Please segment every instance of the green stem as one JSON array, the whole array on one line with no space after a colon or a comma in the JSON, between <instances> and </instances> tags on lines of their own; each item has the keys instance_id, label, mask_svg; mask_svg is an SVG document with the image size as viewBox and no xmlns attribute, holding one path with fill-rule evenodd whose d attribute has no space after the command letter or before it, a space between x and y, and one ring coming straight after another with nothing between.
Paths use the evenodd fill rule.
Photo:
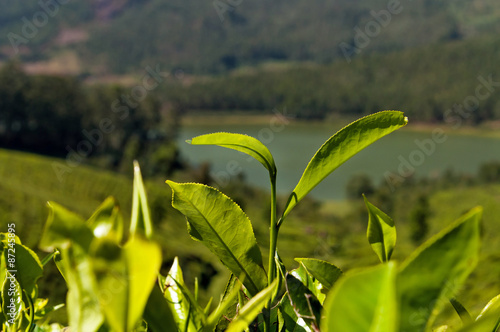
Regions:
<instances>
[{"instance_id":1,"label":"green stem","mask_svg":"<svg viewBox=\"0 0 500 332\"><path fill-rule=\"evenodd\" d=\"M270 285L274 280L276 276L275 255L277 244L278 231L277 220L277 216L276 209L277 211L276 194L276 176L271 177L271 201L270 236L269 262L268 277L268 285Z\"/></svg>"},{"instance_id":2,"label":"green stem","mask_svg":"<svg viewBox=\"0 0 500 332\"><path fill-rule=\"evenodd\" d=\"M270 229L270 241L269 254L268 277L268 286L272 283L276 277L276 273L275 254L277 245L278 229L277 221L277 217L276 188L276 173L271 176L271 206ZM266 307L266 311L264 314L265 332L270 331L270 308L272 304L270 300Z\"/></svg>"}]
</instances>

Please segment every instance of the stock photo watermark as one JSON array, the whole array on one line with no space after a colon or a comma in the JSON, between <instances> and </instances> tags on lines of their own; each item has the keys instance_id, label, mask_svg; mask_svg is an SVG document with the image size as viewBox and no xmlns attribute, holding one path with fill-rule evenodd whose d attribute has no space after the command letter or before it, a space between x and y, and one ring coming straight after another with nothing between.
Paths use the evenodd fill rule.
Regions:
<instances>
[{"instance_id":1,"label":"stock photo watermark","mask_svg":"<svg viewBox=\"0 0 500 332\"><path fill-rule=\"evenodd\" d=\"M34 13L30 20L26 15L21 18L22 24L20 31L14 32L9 32L7 36L15 54L19 54L19 46L27 44L39 34L40 29L43 29L50 21L53 18L58 14L61 7L71 1L69 0L39 0L38 4L41 9Z\"/></svg>"},{"instance_id":2,"label":"stock photo watermark","mask_svg":"<svg viewBox=\"0 0 500 332\"><path fill-rule=\"evenodd\" d=\"M275 134L283 131L293 118L292 116L288 115L286 107L281 112L275 108L273 111L274 115L269 121L268 125L260 129L256 138L266 145L275 140ZM215 172L211 172L210 175L214 182L220 187L228 185L232 177L237 176L244 170L239 161L234 159L227 162L225 169ZM248 162L252 162L255 160L250 156L245 159ZM243 153L241 154L247 156L247 155Z\"/></svg>"},{"instance_id":3,"label":"stock photo watermark","mask_svg":"<svg viewBox=\"0 0 500 332\"><path fill-rule=\"evenodd\" d=\"M214 0L212 4L214 8L218 15L221 22L224 22L225 18L225 13L228 12L233 11L239 6L243 3L243 0Z\"/></svg>"},{"instance_id":4,"label":"stock photo watermark","mask_svg":"<svg viewBox=\"0 0 500 332\"><path fill-rule=\"evenodd\" d=\"M448 136L443 128L437 128L432 131L431 137L421 140L415 138L414 142L417 147L406 156L398 155L399 164L397 169L397 173L386 171L383 176L391 191L395 191L396 187L404 182L409 177L413 175L418 167L424 164L426 160L436 152L439 145L447 141ZM470 117L472 113L479 109L480 103L490 97L500 85L500 81L494 81L491 74L486 78L481 75L477 77L478 83L473 94L469 95L459 104L455 104L443 114L444 120L453 130L457 130L463 125L464 121Z\"/></svg>"},{"instance_id":5,"label":"stock photo watermark","mask_svg":"<svg viewBox=\"0 0 500 332\"><path fill-rule=\"evenodd\" d=\"M67 153L65 162L52 162L53 169L56 174L59 181L63 181L65 174L72 172L74 168L79 166L103 141L105 136L111 133L116 129L115 120L111 117L107 117L100 120L98 127L91 130L82 129L82 134L85 138L78 142L75 147L66 146ZM111 111L118 119L118 121L124 121L129 115L131 109L135 109L147 96L152 90L156 89L163 80L171 74L161 71L158 64L154 69L149 66L145 68L147 73L143 76L141 83L131 88L127 94L123 94L110 105Z\"/></svg>"},{"instance_id":6,"label":"stock photo watermark","mask_svg":"<svg viewBox=\"0 0 500 332\"><path fill-rule=\"evenodd\" d=\"M372 10L370 12L371 19L361 28L358 24L354 28L354 36L351 43L341 42L339 46L345 59L349 64L352 60L352 57L361 53L362 50L369 46L371 40L379 36L382 30L388 26L391 23L393 16L400 14L404 8L399 0L389 0L387 4L386 8L378 11Z\"/></svg>"},{"instance_id":7,"label":"stock photo watermark","mask_svg":"<svg viewBox=\"0 0 500 332\"><path fill-rule=\"evenodd\" d=\"M7 321L11 326L15 325L17 318L20 314L22 307L20 289L16 277L17 272L16 263L16 256L15 223L9 223L7 226L7 251L5 255L6 272L4 285L4 289L6 289L7 296L5 298L6 303L4 303L6 310Z\"/></svg>"}]
</instances>

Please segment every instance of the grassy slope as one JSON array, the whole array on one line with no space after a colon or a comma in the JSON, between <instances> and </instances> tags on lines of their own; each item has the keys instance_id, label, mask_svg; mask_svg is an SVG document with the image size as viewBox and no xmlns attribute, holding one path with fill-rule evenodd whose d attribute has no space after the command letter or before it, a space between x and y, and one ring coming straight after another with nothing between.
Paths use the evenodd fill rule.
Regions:
<instances>
[{"instance_id":1,"label":"grassy slope","mask_svg":"<svg viewBox=\"0 0 500 332\"><path fill-rule=\"evenodd\" d=\"M47 200L54 200L87 217L106 196L113 195L121 202L125 215L130 209L131 179L108 172L83 166L78 167L61 182L58 181L51 164L59 160L18 152L0 150L0 226L4 229L7 222L16 222L18 234L27 245L35 246L39 238L47 212L44 205ZM293 258L312 256L330 261L345 270L359 266L377 264L377 260L365 238L366 218L363 204L343 202L321 206L317 203L306 200L290 215L280 233L279 250L288 266L292 267ZM429 236L436 233L467 210L481 204L485 210L483 225L483 246L481 262L459 297L474 314L491 298L500 292L498 263L500 248L499 234L500 228L500 184L480 187L462 188L439 191L429 197L432 213L429 223L430 227ZM212 254L187 236L184 219L170 207L170 190L160 181L147 184L149 198L157 231L157 239L164 248L166 267L174 255L179 255L189 281L206 273L206 262L210 262L219 272L225 271ZM255 232L265 257L267 241L267 226L265 222L269 211L266 205L267 194L245 191L231 195L237 201L241 201L242 206L254 223ZM394 217L398 227L398 242L394 258L401 261L416 247L409 241L408 224L408 202L404 193L395 192L397 199ZM226 273L218 273L211 281L208 292L215 294L224 286ZM444 317L454 317L450 307Z\"/></svg>"}]
</instances>

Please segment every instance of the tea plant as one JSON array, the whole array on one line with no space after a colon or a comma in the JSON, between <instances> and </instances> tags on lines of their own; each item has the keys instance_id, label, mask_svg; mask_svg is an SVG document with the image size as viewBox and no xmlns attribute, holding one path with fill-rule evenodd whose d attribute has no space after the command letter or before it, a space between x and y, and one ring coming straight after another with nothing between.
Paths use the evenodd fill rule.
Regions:
<instances>
[{"instance_id":1,"label":"tea plant","mask_svg":"<svg viewBox=\"0 0 500 332\"><path fill-rule=\"evenodd\" d=\"M407 121L401 112L387 111L370 115L352 123L335 134L316 152L287 201L282 212L278 214L276 194L277 169L271 153L259 140L248 136L230 133L209 134L193 138L190 143L196 145L216 145L246 153L260 162L268 170L271 188L269 256L266 268L249 219L239 206L217 189L202 184L166 182L172 188L172 206L186 216L189 235L204 244L232 273L217 306L212 310L212 301L202 306L199 302L197 283L193 293L186 286L177 258L166 276L159 274L162 259L160 246L152 240L153 228L139 166L135 164L131 223L125 223L115 199L109 197L87 221L53 202L49 203L50 213L39 247L54 253L54 260L68 286L67 306L70 331L230 331L304 331L395 332L431 331L437 315L445 305L453 305L465 325L452 331L496 332L500 324L500 296L493 299L475 320L454 296L477 263L480 242L479 225L482 213L481 208L475 208L425 243L400 264L391 260L397 237L394 221L365 198L369 216L367 234L368 241L381 263L377 266L358 269L345 273L329 262L311 258L295 258L300 267L290 271L284 266L277 249L279 231L295 206L320 182L348 159L375 141L405 125ZM2 320L4 331L42 331L47 325L35 318L37 312L32 305L36 280L40 275L41 264L36 256L31 254L28 261L17 258L24 270L15 276L19 314L14 325L7 321L7 305L10 300L5 281L2 290ZM5 235L2 239L2 271L6 270L6 244ZM450 331L453 327L443 326L436 331Z\"/></svg>"}]
</instances>

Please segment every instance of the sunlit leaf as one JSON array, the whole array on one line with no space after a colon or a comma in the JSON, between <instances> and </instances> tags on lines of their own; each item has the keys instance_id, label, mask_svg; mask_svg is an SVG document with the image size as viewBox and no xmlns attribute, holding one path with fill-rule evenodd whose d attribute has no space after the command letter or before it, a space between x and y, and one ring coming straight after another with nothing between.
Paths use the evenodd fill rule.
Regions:
<instances>
[{"instance_id":1,"label":"sunlit leaf","mask_svg":"<svg viewBox=\"0 0 500 332\"><path fill-rule=\"evenodd\" d=\"M202 326L198 310L197 305L183 289L184 287L184 281L183 274L176 256L168 275L165 280L164 289L164 296L168 303L173 314L179 330L184 331L199 331Z\"/></svg>"},{"instance_id":2,"label":"sunlit leaf","mask_svg":"<svg viewBox=\"0 0 500 332\"><path fill-rule=\"evenodd\" d=\"M244 284L253 296L266 287L267 277L262 264L262 256L254 235L253 229L249 219L237 204L216 189L200 184L178 184L171 181L167 181L173 192L172 206L185 215L188 221L190 235L207 246L235 276L245 275Z\"/></svg>"},{"instance_id":3,"label":"sunlit leaf","mask_svg":"<svg viewBox=\"0 0 500 332\"><path fill-rule=\"evenodd\" d=\"M37 255L29 248L19 243L15 243L12 247L8 247L4 252L5 261L7 262L7 267L12 270L16 270L15 276L21 287L24 290L29 294L31 294L35 286L37 281L43 274L43 267ZM8 258L14 259L14 263L9 267ZM8 250L8 248L12 248L15 250Z\"/></svg>"},{"instance_id":4,"label":"sunlit leaf","mask_svg":"<svg viewBox=\"0 0 500 332\"><path fill-rule=\"evenodd\" d=\"M96 239L92 246L92 256L93 268L96 278L98 298L108 323L114 330L126 332L131 331L138 323L142 315L150 294L155 284L161 263L161 249L154 243L143 240L136 236L131 239L124 247L120 247L111 239Z\"/></svg>"},{"instance_id":5,"label":"sunlit leaf","mask_svg":"<svg viewBox=\"0 0 500 332\"><path fill-rule=\"evenodd\" d=\"M87 252L78 245L74 245L61 249L61 254L55 256L56 264L61 272L66 282L68 289L66 304L67 304L68 317L70 326L76 331L92 332L97 331L104 321L104 317L101 311L101 308L97 298L95 283L90 258Z\"/></svg>"},{"instance_id":6,"label":"sunlit leaf","mask_svg":"<svg viewBox=\"0 0 500 332\"><path fill-rule=\"evenodd\" d=\"M2 280L1 305L2 303L2 313L4 317L5 324L14 331L16 331L22 317L23 302L22 299L22 289L17 280L15 272L11 273L7 271L5 276L5 280Z\"/></svg>"},{"instance_id":7,"label":"sunlit leaf","mask_svg":"<svg viewBox=\"0 0 500 332\"><path fill-rule=\"evenodd\" d=\"M462 321L463 324L467 324L473 321L472 320L470 313L467 310L457 299L451 297L450 302L459 316Z\"/></svg>"},{"instance_id":8,"label":"sunlit leaf","mask_svg":"<svg viewBox=\"0 0 500 332\"><path fill-rule=\"evenodd\" d=\"M285 281L287 293L292 306L297 317L303 320L307 326L313 329L313 330L319 327L321 316L321 311L322 307L320 302L308 288L299 280L291 274L288 274Z\"/></svg>"},{"instance_id":9,"label":"sunlit leaf","mask_svg":"<svg viewBox=\"0 0 500 332\"><path fill-rule=\"evenodd\" d=\"M368 220L367 236L368 240L372 247L372 248L379 258L381 262L386 262L390 259L396 243L396 229L393 220L387 215L368 201L366 197L363 195L366 206L368 210L369 222Z\"/></svg>"},{"instance_id":10,"label":"sunlit leaf","mask_svg":"<svg viewBox=\"0 0 500 332\"><path fill-rule=\"evenodd\" d=\"M171 311L169 306L164 297L159 287L155 285L149 296L143 315L144 320L148 323L148 328L155 332L172 331L177 331L177 325L174 319L174 316Z\"/></svg>"},{"instance_id":11,"label":"sunlit leaf","mask_svg":"<svg viewBox=\"0 0 500 332\"><path fill-rule=\"evenodd\" d=\"M95 237L100 237L111 236L115 237L118 244L122 241L124 229L124 221L119 208L118 203L113 197L108 197L96 210L93 214L87 221L87 222Z\"/></svg>"},{"instance_id":12,"label":"sunlit leaf","mask_svg":"<svg viewBox=\"0 0 500 332\"><path fill-rule=\"evenodd\" d=\"M130 235L132 236L136 234L139 228L143 231L146 238L151 238L153 233L152 221L151 221L149 208L147 200L147 197L140 169L138 162L134 160L134 179L133 194L132 211L130 229Z\"/></svg>"},{"instance_id":13,"label":"sunlit leaf","mask_svg":"<svg viewBox=\"0 0 500 332\"><path fill-rule=\"evenodd\" d=\"M423 330L430 327L443 305L451 298L455 296L454 292L458 290L477 263L478 259L480 239L479 230L479 224L482 214L482 208L475 208L418 248L402 265L398 277L398 291L400 295L401 315L401 322L400 329L409 332Z\"/></svg>"},{"instance_id":14,"label":"sunlit leaf","mask_svg":"<svg viewBox=\"0 0 500 332\"><path fill-rule=\"evenodd\" d=\"M215 145L236 150L248 154L260 162L269 172L272 176L276 176L276 168L274 160L270 152L267 147L254 137L233 133L215 133L198 136L187 142L194 145Z\"/></svg>"},{"instance_id":15,"label":"sunlit leaf","mask_svg":"<svg viewBox=\"0 0 500 332\"><path fill-rule=\"evenodd\" d=\"M232 275L227 285L223 296L218 306L210 315L207 320L205 328L206 331L212 331L219 321L228 311L230 307L234 304L240 290L242 284L235 278Z\"/></svg>"},{"instance_id":16,"label":"sunlit leaf","mask_svg":"<svg viewBox=\"0 0 500 332\"><path fill-rule=\"evenodd\" d=\"M49 211L49 215L40 242L39 246L44 250L52 252L57 248L61 248L69 246L71 241L79 245L87 251L93 236L92 232L86 224L83 218L68 210L58 204L53 202L48 202Z\"/></svg>"},{"instance_id":17,"label":"sunlit leaf","mask_svg":"<svg viewBox=\"0 0 500 332\"><path fill-rule=\"evenodd\" d=\"M318 300L322 304L326 297L327 289L316 279L307 271L303 264L300 264L299 268L293 270L289 273L291 274L300 281L301 281L303 285L307 287L307 288Z\"/></svg>"},{"instance_id":18,"label":"sunlit leaf","mask_svg":"<svg viewBox=\"0 0 500 332\"><path fill-rule=\"evenodd\" d=\"M395 264L391 262L390 263L349 273L344 277L338 281L332 290L328 295L324 306L323 319L321 325L322 331L335 332L396 332L398 319L397 314L397 308L396 285L395 278L397 273Z\"/></svg>"},{"instance_id":19,"label":"sunlit leaf","mask_svg":"<svg viewBox=\"0 0 500 332\"><path fill-rule=\"evenodd\" d=\"M77 331L94 332L101 326L104 320L96 294L95 283L88 250L94 236L89 227L81 217L55 203L49 202L49 215L40 244L41 249L52 251L58 248L61 252L53 257L68 286L67 301L68 318L71 326Z\"/></svg>"},{"instance_id":20,"label":"sunlit leaf","mask_svg":"<svg viewBox=\"0 0 500 332\"><path fill-rule=\"evenodd\" d=\"M308 272L315 278L327 289L332 288L337 279L342 275L342 271L334 265L328 262L317 259L307 258L295 258L295 260L302 264Z\"/></svg>"},{"instance_id":21,"label":"sunlit leaf","mask_svg":"<svg viewBox=\"0 0 500 332\"><path fill-rule=\"evenodd\" d=\"M279 325L281 326L279 331L290 332L312 332L312 329L307 325L303 319L298 317L295 311L290 302L287 292L283 297L279 304L279 313L278 317L280 320Z\"/></svg>"},{"instance_id":22,"label":"sunlit leaf","mask_svg":"<svg viewBox=\"0 0 500 332\"><path fill-rule=\"evenodd\" d=\"M362 118L350 124L339 131L323 144L310 161L297 185L291 194L286 205L282 218L282 221L296 205L315 187L332 172L349 159L372 143L407 124L407 118L404 117L402 112L392 111L383 111Z\"/></svg>"},{"instance_id":23,"label":"sunlit leaf","mask_svg":"<svg viewBox=\"0 0 500 332\"><path fill-rule=\"evenodd\" d=\"M226 332L240 332L248 327L251 322L256 318L265 306L272 298L276 291L276 287L278 286L278 281L276 278L273 283L264 289L256 295L249 300L243 307L240 311L234 320L230 323Z\"/></svg>"}]
</instances>

